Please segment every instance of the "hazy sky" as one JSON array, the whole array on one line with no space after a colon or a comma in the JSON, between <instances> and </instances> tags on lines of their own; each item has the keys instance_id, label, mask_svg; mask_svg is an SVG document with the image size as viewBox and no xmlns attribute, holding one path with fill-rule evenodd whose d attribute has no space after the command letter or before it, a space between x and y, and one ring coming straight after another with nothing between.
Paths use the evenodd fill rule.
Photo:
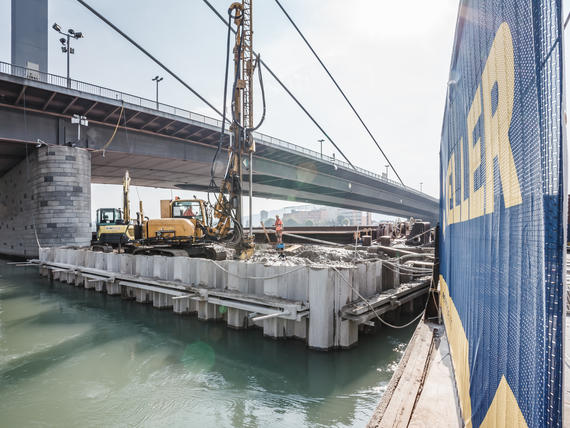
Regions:
<instances>
[{"instance_id":1,"label":"hazy sky","mask_svg":"<svg viewBox=\"0 0 570 428\"><path fill-rule=\"evenodd\" d=\"M439 150L441 126L458 2L450 0L425 1L333 0L281 0L284 6L312 44L357 108L407 185L418 188L423 181L423 190L434 196L439 196ZM175 71L208 100L221 108L225 52L225 27L201 0L152 1L148 0L87 0L93 6ZM378 173L385 170L385 163L376 147L273 0L256 0L253 9L254 48L307 107L354 164ZM58 22L62 27L83 31L85 38L71 43L77 53L72 57L71 74L72 78L154 99L154 83L150 79L157 74L165 77L160 86L160 98L163 102L215 117L212 111L172 78L74 0L49 0L49 23ZM266 73L264 80L267 94L267 116L261 132L316 150L323 136ZM10 0L0 0L0 60L10 62ZM49 29L49 72L65 75L65 55L60 52L59 34ZM120 205L121 191L113 186L93 185L93 207ZM149 214L158 213L157 198L170 196L170 190L149 190L140 191ZM290 202L255 200L254 211L290 206ZM211 0L215 7L225 15L230 0ZM324 153L331 155L334 149L325 143Z\"/></svg>"}]
</instances>

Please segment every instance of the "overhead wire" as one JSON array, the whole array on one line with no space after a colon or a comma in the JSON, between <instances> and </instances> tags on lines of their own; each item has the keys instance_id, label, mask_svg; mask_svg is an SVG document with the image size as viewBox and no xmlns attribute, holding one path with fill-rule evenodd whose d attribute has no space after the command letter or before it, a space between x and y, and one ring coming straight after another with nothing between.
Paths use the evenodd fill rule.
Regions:
<instances>
[{"instance_id":1,"label":"overhead wire","mask_svg":"<svg viewBox=\"0 0 570 428\"><path fill-rule=\"evenodd\" d=\"M277 76L267 64L260 58L259 61L288 95L289 95L298 106L309 118L313 123L331 143L353 169L356 170L356 168L344 153L338 146L330 136L322 127L297 98ZM216 8L207 0L202 0L217 17L225 24L226 22L222 15L218 12ZM231 30L235 33L235 30Z\"/></svg>"},{"instance_id":2,"label":"overhead wire","mask_svg":"<svg viewBox=\"0 0 570 428\"><path fill-rule=\"evenodd\" d=\"M197 97L220 116L222 116L222 113L188 84L168 67L149 52L110 21L83 0L75 0L82 5L127 40L158 65L168 73Z\"/></svg>"},{"instance_id":3,"label":"overhead wire","mask_svg":"<svg viewBox=\"0 0 570 428\"><path fill-rule=\"evenodd\" d=\"M291 17L278 0L274 0L300 36L323 68L354 113L382 154L384 158L388 163L402 185L404 186L404 183L389 159L366 124L349 99L329 70L298 27Z\"/></svg>"}]
</instances>

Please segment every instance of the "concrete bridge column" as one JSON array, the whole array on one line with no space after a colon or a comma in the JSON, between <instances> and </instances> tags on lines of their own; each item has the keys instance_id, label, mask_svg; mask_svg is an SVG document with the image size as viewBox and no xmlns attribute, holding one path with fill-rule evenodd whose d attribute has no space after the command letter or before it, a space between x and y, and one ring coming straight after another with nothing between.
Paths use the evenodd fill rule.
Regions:
<instances>
[{"instance_id":1,"label":"concrete bridge column","mask_svg":"<svg viewBox=\"0 0 570 428\"><path fill-rule=\"evenodd\" d=\"M37 149L31 149L29 156L0 178L0 254L28 257L38 257L38 242L41 247L50 247L67 245L88 246L91 238L90 217L90 192L91 172L90 153L83 149L64 146L44 146Z\"/></svg>"}]
</instances>

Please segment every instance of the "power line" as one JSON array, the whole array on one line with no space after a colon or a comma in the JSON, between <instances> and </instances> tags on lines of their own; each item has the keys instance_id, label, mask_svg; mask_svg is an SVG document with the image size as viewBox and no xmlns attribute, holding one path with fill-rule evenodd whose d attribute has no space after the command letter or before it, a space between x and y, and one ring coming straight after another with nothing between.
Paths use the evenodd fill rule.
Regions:
<instances>
[{"instance_id":1,"label":"power line","mask_svg":"<svg viewBox=\"0 0 570 428\"><path fill-rule=\"evenodd\" d=\"M260 62L267 70L282 88L295 102L311 120L317 127L327 138L336 149L343 157L352 168L356 170L355 166L353 165L347 157L320 125L302 104L285 85L276 75L266 63L260 58ZM202 0L209 8L225 25L227 25L226 21L223 17L214 7L208 0ZM232 30L235 34L235 31L232 27Z\"/></svg>"},{"instance_id":2,"label":"power line","mask_svg":"<svg viewBox=\"0 0 570 428\"><path fill-rule=\"evenodd\" d=\"M223 116L221 112L184 81L177 75L160 61L135 41L93 8L82 0L77 0L77 1L114 30L126 39L143 53L156 63L188 89L197 97L219 115Z\"/></svg>"},{"instance_id":3,"label":"power line","mask_svg":"<svg viewBox=\"0 0 570 428\"><path fill-rule=\"evenodd\" d=\"M382 154L403 186L404 184L394 167L365 123L355 108L339 85L323 62L290 16L278 0L274 0L293 26L310 50L321 65L352 110L359 120Z\"/></svg>"}]
</instances>

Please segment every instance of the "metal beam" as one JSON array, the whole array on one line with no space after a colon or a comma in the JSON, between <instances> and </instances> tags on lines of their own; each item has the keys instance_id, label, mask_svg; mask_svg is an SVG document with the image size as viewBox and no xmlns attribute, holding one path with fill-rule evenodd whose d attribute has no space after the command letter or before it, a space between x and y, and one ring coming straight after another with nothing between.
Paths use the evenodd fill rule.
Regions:
<instances>
[{"instance_id":1,"label":"metal beam","mask_svg":"<svg viewBox=\"0 0 570 428\"><path fill-rule=\"evenodd\" d=\"M182 127L172 134L172 136L175 136L181 132L185 130L192 125L188 124L187 124L183 126Z\"/></svg>"},{"instance_id":2,"label":"metal beam","mask_svg":"<svg viewBox=\"0 0 570 428\"><path fill-rule=\"evenodd\" d=\"M66 107L63 111L62 114L66 114L70 107L76 102L79 97L74 97L72 100Z\"/></svg>"},{"instance_id":3,"label":"metal beam","mask_svg":"<svg viewBox=\"0 0 570 428\"><path fill-rule=\"evenodd\" d=\"M120 107L116 107L113 111L103 118L103 122L105 122L119 110L120 110Z\"/></svg>"},{"instance_id":4,"label":"metal beam","mask_svg":"<svg viewBox=\"0 0 570 428\"><path fill-rule=\"evenodd\" d=\"M184 138L186 139L190 139L203 132L205 130L202 128L200 128L196 131L195 131L186 137Z\"/></svg>"},{"instance_id":5,"label":"metal beam","mask_svg":"<svg viewBox=\"0 0 570 428\"><path fill-rule=\"evenodd\" d=\"M171 120L171 121L166 124L166 125L162 127L158 130L155 132L159 133L170 126L171 125L177 121L175 120Z\"/></svg>"},{"instance_id":6,"label":"metal beam","mask_svg":"<svg viewBox=\"0 0 570 428\"><path fill-rule=\"evenodd\" d=\"M139 129L145 130L144 129L146 128L156 120L160 117L158 116L156 116L148 122Z\"/></svg>"},{"instance_id":7,"label":"metal beam","mask_svg":"<svg viewBox=\"0 0 570 428\"><path fill-rule=\"evenodd\" d=\"M53 99L56 95L57 94L56 92L52 92L51 96L48 99L44 104L42 108L43 111L45 111Z\"/></svg>"},{"instance_id":8,"label":"metal beam","mask_svg":"<svg viewBox=\"0 0 570 428\"><path fill-rule=\"evenodd\" d=\"M92 111L92 110L98 103L96 100L83 114L84 116L88 116L86 115Z\"/></svg>"},{"instance_id":9,"label":"metal beam","mask_svg":"<svg viewBox=\"0 0 570 428\"><path fill-rule=\"evenodd\" d=\"M16 105L19 104L20 101L24 95L25 92L27 87L28 86L24 85L21 90L14 104Z\"/></svg>"},{"instance_id":10,"label":"metal beam","mask_svg":"<svg viewBox=\"0 0 570 428\"><path fill-rule=\"evenodd\" d=\"M129 118L126 120L125 125L128 125L130 121L138 116L143 112L139 111L138 111Z\"/></svg>"}]
</instances>

